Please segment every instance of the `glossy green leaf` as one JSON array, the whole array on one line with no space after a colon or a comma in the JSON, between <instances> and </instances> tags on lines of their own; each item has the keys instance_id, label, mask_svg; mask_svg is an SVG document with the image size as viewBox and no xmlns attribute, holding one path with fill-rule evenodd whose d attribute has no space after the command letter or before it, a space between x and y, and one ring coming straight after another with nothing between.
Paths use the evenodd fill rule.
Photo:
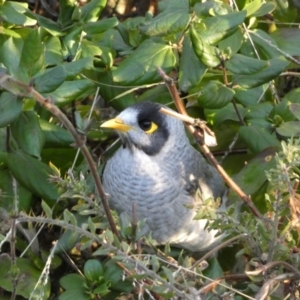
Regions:
<instances>
[{"instance_id":1,"label":"glossy green leaf","mask_svg":"<svg viewBox=\"0 0 300 300\"><path fill-rule=\"evenodd\" d=\"M37 22L36 20L26 16L25 14L26 10L23 5L21 5L18 3L14 3L10 1L5 1L4 4L0 4L0 13L1 19L2 19L11 24L21 25L28 26L34 26Z\"/></svg>"},{"instance_id":2,"label":"glossy green leaf","mask_svg":"<svg viewBox=\"0 0 300 300\"><path fill-rule=\"evenodd\" d=\"M247 17L251 16L256 12L258 11L261 6L263 2L262 0L254 0L252 1L248 3L247 2L243 9L244 10L247 12Z\"/></svg>"},{"instance_id":3,"label":"glossy green leaf","mask_svg":"<svg viewBox=\"0 0 300 300\"><path fill-rule=\"evenodd\" d=\"M11 125L11 131L12 135L18 144L21 149L28 154L34 156L39 157L44 144L44 135L42 131L39 123L39 119L35 111L24 111Z\"/></svg>"},{"instance_id":4,"label":"glossy green leaf","mask_svg":"<svg viewBox=\"0 0 300 300\"><path fill-rule=\"evenodd\" d=\"M65 129L59 126L50 123L42 119L39 119L40 125L41 128L44 134L45 140L45 146L48 147L69 147L73 142L74 144L74 140L71 134Z\"/></svg>"},{"instance_id":5,"label":"glossy green leaf","mask_svg":"<svg viewBox=\"0 0 300 300\"><path fill-rule=\"evenodd\" d=\"M4 127L11 123L12 122L17 118L18 118L22 111L22 103L21 99L11 93L7 92L3 92L0 96L0 127Z\"/></svg>"},{"instance_id":6,"label":"glossy green leaf","mask_svg":"<svg viewBox=\"0 0 300 300\"><path fill-rule=\"evenodd\" d=\"M257 118L267 119L270 113L273 108L273 106L271 103L267 102L263 102L261 103L257 103L253 105L248 106L247 109L247 113L246 118L249 119L259 119Z\"/></svg>"},{"instance_id":7,"label":"glossy green leaf","mask_svg":"<svg viewBox=\"0 0 300 300\"><path fill-rule=\"evenodd\" d=\"M300 104L298 103L291 103L290 106L290 110L293 115L299 120L300 120Z\"/></svg>"},{"instance_id":8,"label":"glossy green leaf","mask_svg":"<svg viewBox=\"0 0 300 300\"><path fill-rule=\"evenodd\" d=\"M245 89L240 87L234 88L235 92L235 98L237 101L245 106L251 105L256 103L264 99L265 91L268 87L267 85L263 85L265 86L260 86L250 89Z\"/></svg>"},{"instance_id":9,"label":"glossy green leaf","mask_svg":"<svg viewBox=\"0 0 300 300\"><path fill-rule=\"evenodd\" d=\"M176 59L171 46L163 43L158 43L148 39L143 42L135 51L133 54L128 57L119 65L117 69L112 72L114 81L126 85L138 85L155 82L161 80L161 78L158 74L158 67L162 68L167 73L174 67L176 63Z\"/></svg>"},{"instance_id":10,"label":"glossy green leaf","mask_svg":"<svg viewBox=\"0 0 300 300\"><path fill-rule=\"evenodd\" d=\"M75 7L76 1L77 0L60 0L59 5L59 11L58 24L59 24L63 27L65 27L71 24L72 22L72 15L76 6Z\"/></svg>"},{"instance_id":11,"label":"glossy green leaf","mask_svg":"<svg viewBox=\"0 0 300 300\"><path fill-rule=\"evenodd\" d=\"M285 70L289 63L288 61L282 58L276 58L278 59L273 59L269 61L269 66L261 71L255 74L251 75L243 75L235 76L233 82L234 85L238 85L245 88L252 88L263 84L277 77L281 72Z\"/></svg>"},{"instance_id":12,"label":"glossy green leaf","mask_svg":"<svg viewBox=\"0 0 300 300\"><path fill-rule=\"evenodd\" d=\"M276 132L280 135L286 137L290 137L294 136L295 137L299 137L300 135L300 121L290 121L288 122L284 122L280 127L276 128Z\"/></svg>"},{"instance_id":13,"label":"glossy green leaf","mask_svg":"<svg viewBox=\"0 0 300 300\"><path fill-rule=\"evenodd\" d=\"M191 40L190 40L189 36L186 36L183 43L182 54L180 58L179 71L179 86L182 91L186 91L190 88L198 84L201 80L205 73L207 68L198 58L195 54L193 49Z\"/></svg>"},{"instance_id":14,"label":"glossy green leaf","mask_svg":"<svg viewBox=\"0 0 300 300\"><path fill-rule=\"evenodd\" d=\"M83 276L78 274L68 274L60 279L60 285L66 290L59 296L59 300L82 299L80 300L90 300L90 296L86 293L86 285L85 280Z\"/></svg>"},{"instance_id":15,"label":"glossy green leaf","mask_svg":"<svg viewBox=\"0 0 300 300\"><path fill-rule=\"evenodd\" d=\"M299 48L300 42L300 28L279 28L270 34L271 38L275 41L280 50L292 56L299 56L300 54L300 46Z\"/></svg>"},{"instance_id":16,"label":"glossy green leaf","mask_svg":"<svg viewBox=\"0 0 300 300\"><path fill-rule=\"evenodd\" d=\"M236 31L238 26L242 24L246 16L246 11L241 11L239 12L235 12L224 15L205 18L202 22L203 22L202 27L197 31L201 36L204 41L210 45L215 44Z\"/></svg>"},{"instance_id":17,"label":"glossy green leaf","mask_svg":"<svg viewBox=\"0 0 300 300\"><path fill-rule=\"evenodd\" d=\"M296 5L292 5L289 1L281 0L274 0L275 5L276 3L277 8L274 12L274 17L277 19L281 20L281 22L294 22L298 12L297 8L296 8L297 2L294 2Z\"/></svg>"},{"instance_id":18,"label":"glossy green leaf","mask_svg":"<svg viewBox=\"0 0 300 300\"><path fill-rule=\"evenodd\" d=\"M215 1L210 1L199 3L198 1L194 1L196 2L193 8L193 10L198 17L202 19L204 17L209 17L213 15L223 15L228 13L232 11L232 10L228 5L224 5L224 3Z\"/></svg>"},{"instance_id":19,"label":"glossy green leaf","mask_svg":"<svg viewBox=\"0 0 300 300\"><path fill-rule=\"evenodd\" d=\"M28 16L36 18L36 19L41 27L50 33L51 35L56 36L64 36L65 34L66 33L61 30L61 26L56 22L55 22L48 18L42 16L38 14L35 14L29 10L27 10L26 13Z\"/></svg>"},{"instance_id":20,"label":"glossy green leaf","mask_svg":"<svg viewBox=\"0 0 300 300\"><path fill-rule=\"evenodd\" d=\"M101 277L103 276L104 270L102 265L98 260L94 259L90 259L85 263L84 268L84 273L86 280L90 281L91 282L99 282Z\"/></svg>"},{"instance_id":21,"label":"glossy green leaf","mask_svg":"<svg viewBox=\"0 0 300 300\"><path fill-rule=\"evenodd\" d=\"M24 42L24 45L22 49L19 67L24 73L28 74L29 78L33 76L41 70L44 64L44 46L40 38L39 33L37 29L30 31Z\"/></svg>"},{"instance_id":22,"label":"glossy green leaf","mask_svg":"<svg viewBox=\"0 0 300 300\"><path fill-rule=\"evenodd\" d=\"M43 163L20 150L17 151L8 154L8 161L7 159L8 166L14 177L27 189L45 200L56 201L59 197L56 186L48 181L52 172L50 167Z\"/></svg>"},{"instance_id":23,"label":"glossy green leaf","mask_svg":"<svg viewBox=\"0 0 300 300\"><path fill-rule=\"evenodd\" d=\"M239 54L234 54L229 60L225 61L225 67L230 71L235 74L251 75L263 70L264 69L269 66L269 65L268 61L264 61L252 58Z\"/></svg>"},{"instance_id":24,"label":"glossy green leaf","mask_svg":"<svg viewBox=\"0 0 300 300\"><path fill-rule=\"evenodd\" d=\"M210 81L201 91L201 95L197 98L199 105L205 108L221 108L223 107L231 101L234 95L234 91L231 89L226 87L221 83L217 81Z\"/></svg>"},{"instance_id":25,"label":"glossy green leaf","mask_svg":"<svg viewBox=\"0 0 300 300\"><path fill-rule=\"evenodd\" d=\"M15 203L14 202L15 197L13 183L13 179L8 169L0 169L0 179L1 201L1 207L6 209L8 211L13 211ZM17 185L18 205L18 210L20 211L29 212L33 203L32 194L20 184Z\"/></svg>"},{"instance_id":26,"label":"glossy green leaf","mask_svg":"<svg viewBox=\"0 0 300 300\"><path fill-rule=\"evenodd\" d=\"M223 123L227 121L231 121L240 122L240 121L236 112L236 111L231 103L230 103L225 106L221 108L217 109L205 109L205 114L209 122L217 127L223 124ZM245 116L247 112L247 109L242 106L243 105L237 104L236 106L242 119L244 119Z\"/></svg>"},{"instance_id":27,"label":"glossy green leaf","mask_svg":"<svg viewBox=\"0 0 300 300\"><path fill-rule=\"evenodd\" d=\"M1 45L0 52L0 60L8 70L8 74L22 80L24 74L20 72L19 67L19 63L21 55L21 53L23 45L23 41L20 39L18 39L10 37Z\"/></svg>"},{"instance_id":28,"label":"glossy green leaf","mask_svg":"<svg viewBox=\"0 0 300 300\"><path fill-rule=\"evenodd\" d=\"M253 195L267 180L266 176L265 171L269 171L270 169L275 167L275 162L273 158L277 149L278 148L268 148L257 154L254 158L249 161L241 171L234 175L233 174L233 179L244 192L248 195ZM230 199L235 198L239 198L234 192L230 194Z\"/></svg>"},{"instance_id":29,"label":"glossy green leaf","mask_svg":"<svg viewBox=\"0 0 300 300\"><path fill-rule=\"evenodd\" d=\"M97 21L101 12L105 6L107 1L108 0L92 0L81 7L81 20L86 22L87 21Z\"/></svg>"},{"instance_id":30,"label":"glossy green leaf","mask_svg":"<svg viewBox=\"0 0 300 300\"><path fill-rule=\"evenodd\" d=\"M60 65L50 69L46 69L46 71L42 74L34 78L35 87L38 92L43 93L50 93L54 91L61 85L62 85L65 80L67 76L67 73L64 67Z\"/></svg>"},{"instance_id":31,"label":"glossy green leaf","mask_svg":"<svg viewBox=\"0 0 300 300\"><path fill-rule=\"evenodd\" d=\"M63 63L63 53L60 39L56 36L50 36L46 39L44 40L45 48L45 65L58 65Z\"/></svg>"},{"instance_id":32,"label":"glossy green leaf","mask_svg":"<svg viewBox=\"0 0 300 300\"><path fill-rule=\"evenodd\" d=\"M290 106L289 108L290 102L287 100L289 99L283 99L281 102L274 106L274 107L270 113L269 118L271 119L275 119L278 115L283 121L287 122L288 121L294 121L295 119L295 117L290 110Z\"/></svg>"},{"instance_id":33,"label":"glossy green leaf","mask_svg":"<svg viewBox=\"0 0 300 300\"><path fill-rule=\"evenodd\" d=\"M181 32L185 29L190 21L191 17L189 13L189 0L174 0L169 2L165 10L152 19L145 23L139 27L142 32L150 36L153 36L171 34Z\"/></svg>"},{"instance_id":34,"label":"glossy green leaf","mask_svg":"<svg viewBox=\"0 0 300 300\"><path fill-rule=\"evenodd\" d=\"M26 299L29 299L32 292L35 291L32 296L32 299L37 299L44 300L49 299L50 293L50 281L48 281L44 284L40 284L35 290L35 285L36 285L39 279L41 274L41 270L37 269L29 259L25 258L16 258L16 266L18 274L18 283L16 286L12 286L15 279L13 272L13 267L12 262L9 255L1 255L0 258L1 271L0 272L0 287L5 290L11 292L16 290L16 295L22 296Z\"/></svg>"},{"instance_id":35,"label":"glossy green leaf","mask_svg":"<svg viewBox=\"0 0 300 300\"><path fill-rule=\"evenodd\" d=\"M260 57L260 59L264 60L268 60L277 58L281 55L283 55L276 49L279 49L274 39L267 33L259 29L256 29L252 31L251 30L250 35L253 43L254 43L256 51L257 51ZM241 49L241 54L243 54L247 56L251 56L256 58L257 56L253 49L252 43L248 40L243 44L243 46Z\"/></svg>"},{"instance_id":36,"label":"glossy green leaf","mask_svg":"<svg viewBox=\"0 0 300 300\"><path fill-rule=\"evenodd\" d=\"M65 79L69 80L74 79L77 75L81 73L85 70L92 70L94 67L93 62L93 58L91 57L85 57L68 63L65 63L63 66L65 69L67 73L67 78Z\"/></svg>"},{"instance_id":37,"label":"glossy green leaf","mask_svg":"<svg viewBox=\"0 0 300 300\"><path fill-rule=\"evenodd\" d=\"M91 89L94 85L94 83L89 80L85 79L80 79L82 80L70 81L65 81L52 93L48 95L54 100L54 101L56 105L61 106L65 105L75 100L78 100L85 95L93 93Z\"/></svg>"},{"instance_id":38,"label":"glossy green leaf","mask_svg":"<svg viewBox=\"0 0 300 300\"><path fill-rule=\"evenodd\" d=\"M279 141L274 134L272 134L263 128L264 127L258 126L253 125L251 126L244 126L240 127L239 132L240 137L247 145L250 150L254 153L259 153L265 149L269 147L280 147L280 143Z\"/></svg>"},{"instance_id":39,"label":"glossy green leaf","mask_svg":"<svg viewBox=\"0 0 300 300\"><path fill-rule=\"evenodd\" d=\"M189 33L193 48L194 51L199 60L206 66L209 67L215 67L219 65L220 64L220 60L218 55L218 51L216 47L211 46L204 41L201 36L195 29L193 25L191 25L190 28Z\"/></svg>"},{"instance_id":40,"label":"glossy green leaf","mask_svg":"<svg viewBox=\"0 0 300 300\"><path fill-rule=\"evenodd\" d=\"M99 20L101 21L91 22L90 22L83 24L83 31L87 33L88 34L98 34L106 31L118 25L119 22L117 18L115 17L110 17L110 18Z\"/></svg>"},{"instance_id":41,"label":"glossy green leaf","mask_svg":"<svg viewBox=\"0 0 300 300\"><path fill-rule=\"evenodd\" d=\"M276 9L276 4L271 2L266 2L268 3L262 3L262 4L258 10L251 15L254 17L262 17L266 15L271 13L272 12Z\"/></svg>"},{"instance_id":42,"label":"glossy green leaf","mask_svg":"<svg viewBox=\"0 0 300 300\"><path fill-rule=\"evenodd\" d=\"M242 30L239 26L236 31L234 33L223 39L218 43L219 49L224 51L228 51L228 49L230 49L230 53L233 54L237 53L239 50L243 42L243 38L244 39Z\"/></svg>"}]
</instances>

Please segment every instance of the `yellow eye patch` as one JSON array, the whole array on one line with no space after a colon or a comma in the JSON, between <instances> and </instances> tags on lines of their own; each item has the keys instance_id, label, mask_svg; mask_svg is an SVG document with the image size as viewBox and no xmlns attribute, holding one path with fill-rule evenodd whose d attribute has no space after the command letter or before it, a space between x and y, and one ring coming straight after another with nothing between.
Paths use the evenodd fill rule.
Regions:
<instances>
[{"instance_id":1,"label":"yellow eye patch","mask_svg":"<svg viewBox=\"0 0 300 300\"><path fill-rule=\"evenodd\" d=\"M155 123L149 120L140 120L138 123L140 128L144 131L146 132L144 133L150 134L156 131L158 127L159 126Z\"/></svg>"},{"instance_id":2,"label":"yellow eye patch","mask_svg":"<svg viewBox=\"0 0 300 300\"><path fill-rule=\"evenodd\" d=\"M144 131L147 133L148 134L152 133L156 131L158 127L154 122L151 122L151 125L149 129Z\"/></svg>"}]
</instances>

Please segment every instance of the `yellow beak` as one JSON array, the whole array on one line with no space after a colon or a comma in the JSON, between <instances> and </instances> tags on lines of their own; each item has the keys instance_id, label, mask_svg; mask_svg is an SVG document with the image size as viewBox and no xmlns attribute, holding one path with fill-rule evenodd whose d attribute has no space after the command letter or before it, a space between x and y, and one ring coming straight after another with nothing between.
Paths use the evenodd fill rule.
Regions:
<instances>
[{"instance_id":1,"label":"yellow beak","mask_svg":"<svg viewBox=\"0 0 300 300\"><path fill-rule=\"evenodd\" d=\"M121 119L117 118L106 121L99 127L108 128L115 129L115 130L123 132L128 132L132 127L124 123Z\"/></svg>"}]
</instances>

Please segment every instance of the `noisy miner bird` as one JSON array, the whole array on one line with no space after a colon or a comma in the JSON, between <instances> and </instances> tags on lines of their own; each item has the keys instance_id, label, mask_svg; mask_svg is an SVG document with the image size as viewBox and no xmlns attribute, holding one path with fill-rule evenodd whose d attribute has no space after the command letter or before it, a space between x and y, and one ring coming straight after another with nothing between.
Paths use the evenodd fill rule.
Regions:
<instances>
[{"instance_id":1,"label":"noisy miner bird","mask_svg":"<svg viewBox=\"0 0 300 300\"><path fill-rule=\"evenodd\" d=\"M109 196L110 206L120 214L127 214L132 217L133 202L136 203L137 216L139 220L146 220L146 231L152 234L152 238L159 244L169 243L174 246L187 249L194 252L201 252L210 249L221 239L215 236L218 230L206 230L207 220L194 220L196 213L195 209L188 208L194 205L196 201L202 201L212 197L221 197L224 190L224 184L220 176L214 168L207 163L200 153L191 146L185 132L184 124L179 120L171 116L166 115L160 112L162 105L150 102L141 102L127 108L115 118L105 122L101 127L116 129L120 137L122 145L108 161L103 172L103 186L105 191ZM195 194L201 195L200 200Z\"/></svg>"}]
</instances>

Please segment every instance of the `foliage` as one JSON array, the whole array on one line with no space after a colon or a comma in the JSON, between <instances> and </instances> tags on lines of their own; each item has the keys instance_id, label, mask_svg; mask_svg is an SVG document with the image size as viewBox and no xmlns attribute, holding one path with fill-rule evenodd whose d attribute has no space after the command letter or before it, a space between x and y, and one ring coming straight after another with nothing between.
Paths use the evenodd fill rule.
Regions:
<instances>
[{"instance_id":1,"label":"foliage","mask_svg":"<svg viewBox=\"0 0 300 300\"><path fill-rule=\"evenodd\" d=\"M290 299L296 299L297 288L299 294L299 200L298 187L300 146L298 141L300 116L300 88L296 84L300 37L298 7L291 2L278 1L240 0L230 5L225 1L169 0L160 1L158 14L132 17L121 21L117 17L101 18L106 5L106 0L92 0L81 6L74 0L60 0L58 18L49 18L30 9L26 2L0 1L1 30L0 43L1 92L0 97L0 245L1 255L0 286L2 299L46 299L50 297L85 299L110 299L124 294L136 297L168 299L175 296L184 299L206 298L259 299L276 299L284 297L283 282L289 286ZM150 237L142 237L143 222L132 224L113 215L119 234L112 233L93 181L86 158L75 148L80 146L69 131L61 126L62 120L39 103L31 90L38 91L50 105L59 107L72 122L79 136L85 138L92 154L99 154L98 145L103 149L111 142L109 132L99 130L99 123L117 110L121 110L132 104L146 99L172 106L173 101L158 72L159 67L176 79L178 89L186 102L189 114L194 117L205 119L216 134L219 145L212 151L224 153L229 147L234 155L225 155L222 160L225 169L246 194L250 196L264 218L254 218L252 213L242 206L240 199L232 190L228 194L228 208L211 225L227 232L229 238L239 239L239 245L220 251L218 258L211 258L208 268L203 260L197 261L188 253L171 248L167 244L164 249L154 247ZM239 276L234 268L240 261L244 261ZM55 290L54 280L59 282L64 291ZM235 284L225 275L230 271L234 276ZM71 258L75 261L76 271L69 267ZM27 90L15 80L27 85ZM103 166L101 159L99 175Z\"/></svg>"}]
</instances>

